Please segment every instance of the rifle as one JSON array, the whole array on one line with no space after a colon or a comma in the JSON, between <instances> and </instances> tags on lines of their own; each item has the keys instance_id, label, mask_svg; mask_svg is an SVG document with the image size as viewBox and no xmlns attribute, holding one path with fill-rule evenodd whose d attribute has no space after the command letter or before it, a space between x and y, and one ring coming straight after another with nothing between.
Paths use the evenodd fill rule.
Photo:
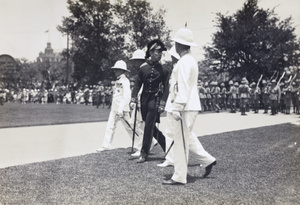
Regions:
<instances>
[{"instance_id":1,"label":"rifle","mask_svg":"<svg viewBox=\"0 0 300 205\"><path fill-rule=\"evenodd\" d=\"M259 85L261 80L262 80L263 75L262 73L258 81L256 87L256 91Z\"/></svg>"},{"instance_id":2,"label":"rifle","mask_svg":"<svg viewBox=\"0 0 300 205\"><path fill-rule=\"evenodd\" d=\"M296 73L293 78L290 80L290 84L289 85L291 86L293 81L294 81L297 75ZM290 78L291 78L291 77L290 76Z\"/></svg>"},{"instance_id":3,"label":"rifle","mask_svg":"<svg viewBox=\"0 0 300 205\"><path fill-rule=\"evenodd\" d=\"M275 78L276 82L279 74L279 73L278 71Z\"/></svg>"},{"instance_id":4,"label":"rifle","mask_svg":"<svg viewBox=\"0 0 300 205\"><path fill-rule=\"evenodd\" d=\"M278 87L281 81L285 74L285 72L284 72L277 83L277 87Z\"/></svg>"},{"instance_id":5,"label":"rifle","mask_svg":"<svg viewBox=\"0 0 300 205\"><path fill-rule=\"evenodd\" d=\"M271 77L270 80L271 81L274 77L277 72L276 70Z\"/></svg>"}]
</instances>

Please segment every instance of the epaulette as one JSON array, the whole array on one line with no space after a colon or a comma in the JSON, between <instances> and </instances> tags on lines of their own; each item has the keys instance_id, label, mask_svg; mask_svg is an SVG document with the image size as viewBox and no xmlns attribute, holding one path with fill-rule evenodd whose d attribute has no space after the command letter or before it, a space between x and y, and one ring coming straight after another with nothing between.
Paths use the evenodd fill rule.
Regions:
<instances>
[{"instance_id":1,"label":"epaulette","mask_svg":"<svg viewBox=\"0 0 300 205\"><path fill-rule=\"evenodd\" d=\"M140 64L140 68L148 64L145 62L141 65Z\"/></svg>"}]
</instances>

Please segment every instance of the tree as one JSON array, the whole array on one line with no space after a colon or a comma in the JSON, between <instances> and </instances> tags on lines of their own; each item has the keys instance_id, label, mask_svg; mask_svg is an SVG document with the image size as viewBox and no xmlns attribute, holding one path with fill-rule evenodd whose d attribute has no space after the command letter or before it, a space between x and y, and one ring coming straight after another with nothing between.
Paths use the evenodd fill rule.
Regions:
<instances>
[{"instance_id":1,"label":"tree","mask_svg":"<svg viewBox=\"0 0 300 205\"><path fill-rule=\"evenodd\" d=\"M114 6L115 14L117 18L120 23L116 25L116 30L123 32L125 41L123 47L126 57L130 58L133 52L137 49L141 49L145 48L150 41L157 38L161 40L170 48L170 30L168 29L164 20L164 17L166 10L162 8L155 12L148 1L144 0L129 0L124 3L122 1L118 1ZM135 68L129 67L131 77L137 75L137 71Z\"/></svg>"},{"instance_id":2,"label":"tree","mask_svg":"<svg viewBox=\"0 0 300 205\"><path fill-rule=\"evenodd\" d=\"M104 68L110 65L110 57L107 51L110 47L110 27L113 18L110 4L108 0L94 1L96 0L82 0L74 1L68 0L68 8L72 16L63 18L63 26L58 26L58 30L65 34L70 36L72 40L72 47L70 52L74 65L74 73L71 75L78 81L84 83L88 82L93 83L97 82L97 79L108 77L106 72L104 74Z\"/></svg>"},{"instance_id":3,"label":"tree","mask_svg":"<svg viewBox=\"0 0 300 205\"><path fill-rule=\"evenodd\" d=\"M28 62L28 60L23 58L21 59L16 59L16 71L18 71L14 73L14 79L13 81L15 85L15 88L19 87L22 88L22 87L29 88L33 88L36 80L39 73L38 68L32 63Z\"/></svg>"},{"instance_id":4,"label":"tree","mask_svg":"<svg viewBox=\"0 0 300 205\"><path fill-rule=\"evenodd\" d=\"M282 73L294 66L299 66L299 41L294 33L295 30L292 26L292 17L288 18L281 22L273 10L264 10L257 7L257 0L247 0L241 9L231 16L226 16L220 13L217 14L217 24L218 30L213 36L213 42L211 46L205 47L206 53L206 58L209 62L211 69L218 73L228 73L231 78L236 78L247 77L248 80L257 80L262 73L266 77L270 77L276 71Z\"/></svg>"},{"instance_id":5,"label":"tree","mask_svg":"<svg viewBox=\"0 0 300 205\"><path fill-rule=\"evenodd\" d=\"M64 34L70 35L72 42L72 47L70 51L71 58L74 63L74 72L72 75L80 84L95 84L101 80L114 79L110 69L116 61L122 59L126 61L131 55L134 50L140 48L144 48L151 39L158 37L165 41L169 36L169 31L166 27L163 17L165 11L161 9L155 13L148 2L145 0L138 0L118 1L114 4L110 4L110 0L80 0L74 1L68 0L68 9L70 10L71 16L63 18L62 25L58 26L58 30ZM134 71L131 75L135 74Z\"/></svg>"}]
</instances>

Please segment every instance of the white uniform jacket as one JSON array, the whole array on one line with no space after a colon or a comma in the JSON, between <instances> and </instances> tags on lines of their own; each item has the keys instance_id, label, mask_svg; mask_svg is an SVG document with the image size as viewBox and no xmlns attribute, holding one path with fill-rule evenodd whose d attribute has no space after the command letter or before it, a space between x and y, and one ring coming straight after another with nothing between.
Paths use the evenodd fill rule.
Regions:
<instances>
[{"instance_id":1,"label":"white uniform jacket","mask_svg":"<svg viewBox=\"0 0 300 205\"><path fill-rule=\"evenodd\" d=\"M130 83L129 79L124 75L126 74L121 74L123 75L120 75L118 80L115 83L114 90L113 88L113 93L112 102L111 111L116 111L119 113L126 111L130 112L129 105L131 98L131 94Z\"/></svg>"},{"instance_id":2,"label":"white uniform jacket","mask_svg":"<svg viewBox=\"0 0 300 205\"><path fill-rule=\"evenodd\" d=\"M190 53L187 53L181 57L175 66L172 72L169 83L170 84L169 91L169 96L166 105L165 109L167 112L171 112L174 110L178 110L178 106L180 111L197 111L201 110L201 108L198 91L197 85L198 75L198 67L196 61ZM184 105L184 107L181 106Z\"/></svg>"}]
</instances>

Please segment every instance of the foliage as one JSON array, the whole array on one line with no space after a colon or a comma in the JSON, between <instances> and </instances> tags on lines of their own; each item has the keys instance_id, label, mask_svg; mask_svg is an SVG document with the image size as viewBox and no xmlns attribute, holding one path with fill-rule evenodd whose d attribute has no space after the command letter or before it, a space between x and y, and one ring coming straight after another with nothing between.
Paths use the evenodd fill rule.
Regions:
<instances>
[{"instance_id":1,"label":"foliage","mask_svg":"<svg viewBox=\"0 0 300 205\"><path fill-rule=\"evenodd\" d=\"M27 88L34 87L34 85L37 79L37 77L39 74L38 68L32 63L28 62L28 60L23 58L21 59L16 59L16 71L11 79L14 88L20 88L24 87Z\"/></svg>"},{"instance_id":2,"label":"foliage","mask_svg":"<svg viewBox=\"0 0 300 205\"><path fill-rule=\"evenodd\" d=\"M102 66L107 66L108 64L109 54L105 48L109 48L110 44L109 43L110 25L112 22L111 6L108 0L95 1L91 0L72 1L68 0L70 13L73 15L63 18L63 25L58 27L58 30L65 34L70 35L72 42L71 56L74 63L74 70L73 77L78 80L93 81L98 78L103 74Z\"/></svg>"},{"instance_id":3,"label":"foliage","mask_svg":"<svg viewBox=\"0 0 300 205\"><path fill-rule=\"evenodd\" d=\"M30 62L26 59L22 58L23 59L16 59L16 69L7 76L9 79L10 85L9 87L14 89L23 88L43 88L48 89L52 88L56 84L64 84L65 79L65 59L61 59L60 61L54 62L44 61Z\"/></svg>"},{"instance_id":4,"label":"foliage","mask_svg":"<svg viewBox=\"0 0 300 205\"><path fill-rule=\"evenodd\" d=\"M206 53L206 60L209 61L210 68L218 73L224 73L228 72L230 78L237 78L246 77L250 80L257 80L262 73L266 77L270 77L276 71L281 73L299 65L299 44L294 33L295 29L292 25L292 21L291 17L284 20L280 21L273 10L264 10L257 7L257 0L247 0L241 9L231 16L226 16L220 13L217 14L217 24L218 30L213 36L213 45L205 47Z\"/></svg>"},{"instance_id":5,"label":"foliage","mask_svg":"<svg viewBox=\"0 0 300 205\"><path fill-rule=\"evenodd\" d=\"M70 35L72 42L72 47L70 53L74 66L74 72L71 76L81 84L95 84L101 81L114 78L110 69L116 61L122 59L126 61L131 55L134 50L144 48L151 39L156 38L160 38L165 41L169 36L169 30L167 29L163 18L165 11L161 9L155 13L147 0L138 0L118 1L112 5L109 0L79 0L75 1L69 0L68 3L71 16L64 18L61 26L58 26L58 30L64 34ZM136 74L133 71L131 75Z\"/></svg>"}]
</instances>

